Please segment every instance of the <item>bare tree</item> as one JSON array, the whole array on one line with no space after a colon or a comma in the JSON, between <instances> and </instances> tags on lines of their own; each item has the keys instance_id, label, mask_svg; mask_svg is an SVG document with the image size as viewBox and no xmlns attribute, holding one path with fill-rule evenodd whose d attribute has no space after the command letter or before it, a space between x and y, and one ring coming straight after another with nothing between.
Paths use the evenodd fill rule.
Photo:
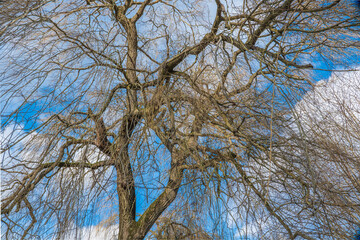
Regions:
<instances>
[{"instance_id":1,"label":"bare tree","mask_svg":"<svg viewBox=\"0 0 360 240\"><path fill-rule=\"evenodd\" d=\"M335 66L349 64L359 55L359 20L355 4L342 0L251 0L237 1L107 0L79 1L22 0L1 2L0 14L2 122L2 237L6 239L82 239L88 226L96 225L112 231L106 238L127 239L225 239L254 237L266 239L346 239L354 233L359 217L359 189L351 175L340 175L339 167L350 166L334 157L328 149L337 149L333 145L325 147L312 139L314 135L302 128L294 106L304 92L312 88L320 61Z\"/></svg>"}]
</instances>

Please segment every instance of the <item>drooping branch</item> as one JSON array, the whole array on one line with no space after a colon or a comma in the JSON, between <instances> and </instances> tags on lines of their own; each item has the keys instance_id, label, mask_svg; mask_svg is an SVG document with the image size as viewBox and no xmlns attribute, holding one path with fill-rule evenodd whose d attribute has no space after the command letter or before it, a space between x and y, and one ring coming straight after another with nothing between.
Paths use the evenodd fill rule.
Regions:
<instances>
[{"instance_id":1,"label":"drooping branch","mask_svg":"<svg viewBox=\"0 0 360 240\"><path fill-rule=\"evenodd\" d=\"M59 164L63 158L65 153L65 149L72 145L78 143L74 141L68 141L60 147L58 156L55 162L45 168L41 167L36 168L34 171L25 176L21 182L21 186L16 189L10 196L4 199L1 205L1 210L2 214L9 214L14 207L18 202L21 202L26 195L36 187L39 182Z\"/></svg>"},{"instance_id":2,"label":"drooping branch","mask_svg":"<svg viewBox=\"0 0 360 240\"><path fill-rule=\"evenodd\" d=\"M114 164L112 161L108 160L106 161L101 161L93 163L77 162L68 162L70 161L60 162L56 163L56 162L45 163L40 166L43 169L53 167L55 164L55 167L60 168L80 168L97 169L102 167L113 166Z\"/></svg>"}]
</instances>

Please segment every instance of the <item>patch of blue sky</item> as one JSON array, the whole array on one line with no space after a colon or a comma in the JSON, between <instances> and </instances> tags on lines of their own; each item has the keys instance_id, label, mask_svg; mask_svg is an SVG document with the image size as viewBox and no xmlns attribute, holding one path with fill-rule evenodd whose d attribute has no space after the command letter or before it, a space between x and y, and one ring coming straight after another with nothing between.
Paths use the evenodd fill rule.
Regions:
<instances>
[{"instance_id":1,"label":"patch of blue sky","mask_svg":"<svg viewBox=\"0 0 360 240\"><path fill-rule=\"evenodd\" d=\"M360 240L360 229L358 230L357 231L354 236L354 240Z\"/></svg>"},{"instance_id":2,"label":"patch of blue sky","mask_svg":"<svg viewBox=\"0 0 360 240\"><path fill-rule=\"evenodd\" d=\"M161 142L159 138L154 134L152 130L147 131L148 135L145 140L146 141L137 151L132 154L134 159L132 168L133 168L136 190L136 215L137 220L141 215L161 193L166 185L168 180L168 174L170 167L170 153Z\"/></svg>"}]
</instances>

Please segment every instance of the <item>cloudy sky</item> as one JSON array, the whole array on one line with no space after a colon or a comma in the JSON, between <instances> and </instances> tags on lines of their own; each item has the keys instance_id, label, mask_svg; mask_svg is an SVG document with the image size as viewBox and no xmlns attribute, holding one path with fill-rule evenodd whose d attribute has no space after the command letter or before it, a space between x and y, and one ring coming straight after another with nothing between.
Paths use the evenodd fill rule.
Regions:
<instances>
[{"instance_id":1,"label":"cloudy sky","mask_svg":"<svg viewBox=\"0 0 360 240\"><path fill-rule=\"evenodd\" d=\"M294 112L298 117L300 122L303 127L305 132L317 129L336 127L333 132L342 138L348 133L344 130L349 130L356 133L360 124L360 72L356 71L347 72L341 71L339 72L333 72L329 78L319 81L313 90L305 94L295 107ZM68 239L74 239L72 234L76 234L84 239L111 239L111 236L116 236L116 226L112 225L106 227L101 225L95 226L88 226L81 229L76 233L70 233ZM1 133L0 140L3 143L12 136L21 135L21 130L19 129L14 132L14 126L8 125ZM2 167L8 165L7 159L10 159L3 153L1 157L2 163ZM250 234L256 228L250 223L247 229L247 234ZM245 234L245 229L240 229L238 236ZM28 141L29 137L20 141ZM230 223L230 226L235 223Z\"/></svg>"}]
</instances>

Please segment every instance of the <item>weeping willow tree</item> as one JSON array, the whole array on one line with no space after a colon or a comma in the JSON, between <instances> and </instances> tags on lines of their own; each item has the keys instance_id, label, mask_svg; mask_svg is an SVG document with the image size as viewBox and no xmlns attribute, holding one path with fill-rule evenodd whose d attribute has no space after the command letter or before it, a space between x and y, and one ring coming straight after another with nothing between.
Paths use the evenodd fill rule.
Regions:
<instances>
[{"instance_id":1,"label":"weeping willow tree","mask_svg":"<svg viewBox=\"0 0 360 240\"><path fill-rule=\"evenodd\" d=\"M340 0L255 0L233 1L146 0L142 1L122 0L15 0L0 2L0 64L2 152L1 174L2 178L2 239L95 239L96 233L104 239L298 239L346 239L355 233L360 214L359 161L332 140L334 133L318 136L318 131L295 105L307 90L312 88L321 71L337 66L350 66L359 56L359 19L355 2Z\"/></svg>"}]
</instances>

